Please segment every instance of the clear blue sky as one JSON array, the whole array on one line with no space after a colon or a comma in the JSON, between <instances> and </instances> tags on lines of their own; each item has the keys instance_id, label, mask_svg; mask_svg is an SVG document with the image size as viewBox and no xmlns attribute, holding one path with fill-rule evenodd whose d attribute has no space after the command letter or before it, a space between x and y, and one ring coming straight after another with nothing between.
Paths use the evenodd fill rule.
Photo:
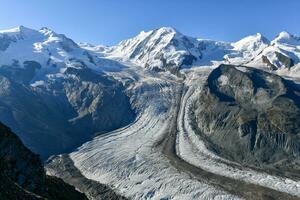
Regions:
<instances>
[{"instance_id":1,"label":"clear blue sky","mask_svg":"<svg viewBox=\"0 0 300 200\"><path fill-rule=\"evenodd\" d=\"M98 44L112 45L122 40L133 36L143 30L148 30L163 26L170 26L174 27L184 34L201 38L205 38L228 41L234 41L247 35L259 32L271 39L281 31L285 30L294 34L300 35L300 0L180 0L0 0L0 29L10 28L21 25L37 29L46 26L51 28L59 33L63 33L78 42L83 41Z\"/></svg>"}]
</instances>

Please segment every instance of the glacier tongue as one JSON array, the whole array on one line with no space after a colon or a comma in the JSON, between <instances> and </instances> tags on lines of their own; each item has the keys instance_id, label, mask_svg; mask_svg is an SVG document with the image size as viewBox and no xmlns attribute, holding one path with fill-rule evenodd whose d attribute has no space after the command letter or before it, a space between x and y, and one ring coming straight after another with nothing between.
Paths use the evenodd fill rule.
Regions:
<instances>
[{"instance_id":1,"label":"glacier tongue","mask_svg":"<svg viewBox=\"0 0 300 200\"><path fill-rule=\"evenodd\" d=\"M180 99L181 87L175 78L162 76L151 74L136 74L137 69L126 71L130 78L139 77L143 77L134 82L130 87L130 91L133 103L141 113L138 118L133 124L118 130L114 131L103 136L99 136L83 145L76 151L69 155L81 173L88 178L110 186L125 196L135 199L239 199L239 198L203 181L201 181L191 178L189 174L181 172L174 168L162 153L159 147L160 142L166 135L171 126L175 125L173 122Z\"/></svg>"}]
</instances>

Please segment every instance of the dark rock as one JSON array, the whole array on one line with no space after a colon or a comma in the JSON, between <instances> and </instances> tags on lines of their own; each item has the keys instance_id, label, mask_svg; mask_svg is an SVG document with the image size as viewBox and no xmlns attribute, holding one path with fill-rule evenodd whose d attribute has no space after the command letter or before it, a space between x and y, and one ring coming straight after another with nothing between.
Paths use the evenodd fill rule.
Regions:
<instances>
[{"instance_id":1,"label":"dark rock","mask_svg":"<svg viewBox=\"0 0 300 200\"><path fill-rule=\"evenodd\" d=\"M88 200L84 195L77 191L76 191L74 187L67 184L60 179L46 175L38 155L33 153L23 145L19 138L7 127L0 122L0 182L1 180L0 189L0 199L24 199L33 200L37 199L62 200Z\"/></svg>"},{"instance_id":2,"label":"dark rock","mask_svg":"<svg viewBox=\"0 0 300 200\"><path fill-rule=\"evenodd\" d=\"M285 67L290 68L294 66L294 62L293 59L290 58L286 56L281 53L277 52L275 52L275 54L278 59Z\"/></svg>"},{"instance_id":3,"label":"dark rock","mask_svg":"<svg viewBox=\"0 0 300 200\"><path fill-rule=\"evenodd\" d=\"M70 157L66 154L62 155L50 157L47 162L45 167L48 173L54 176L58 177L62 179L67 183L76 187L79 191L83 193L91 200L104 200L108 199L113 200L125 200L126 198L114 192L112 188L108 187L108 186L87 178L81 174L81 172L75 167L73 162Z\"/></svg>"},{"instance_id":4,"label":"dark rock","mask_svg":"<svg viewBox=\"0 0 300 200\"><path fill-rule=\"evenodd\" d=\"M203 89L195 104L195 121L200 134L207 138L208 143L221 155L229 159L251 166L262 167L282 170L281 173L291 173L299 176L300 150L300 105L299 86L292 82L284 79L276 75L252 68L244 67L240 70L234 66L226 65L222 65L211 72Z\"/></svg>"},{"instance_id":5,"label":"dark rock","mask_svg":"<svg viewBox=\"0 0 300 200\"><path fill-rule=\"evenodd\" d=\"M263 55L262 58L262 62L264 63L273 70L277 70L278 69L275 65L271 63L269 59L268 60L267 56Z\"/></svg>"}]
</instances>

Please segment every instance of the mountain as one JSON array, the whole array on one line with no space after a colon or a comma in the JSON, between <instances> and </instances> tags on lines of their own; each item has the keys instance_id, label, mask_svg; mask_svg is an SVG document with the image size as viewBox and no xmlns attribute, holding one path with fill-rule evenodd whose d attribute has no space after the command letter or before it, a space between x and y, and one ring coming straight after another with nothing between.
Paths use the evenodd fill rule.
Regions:
<instances>
[{"instance_id":1,"label":"mountain","mask_svg":"<svg viewBox=\"0 0 300 200\"><path fill-rule=\"evenodd\" d=\"M175 70L179 67L192 65L195 62L201 58L201 46L199 46L199 42L194 38L188 37L180 33L173 28L169 27L164 27L148 32L142 32L134 38L126 40L121 42L116 46L112 48L110 53L116 56L131 60L132 61L144 66L146 68L157 70L162 70L166 68L170 70Z\"/></svg>"},{"instance_id":2,"label":"mountain","mask_svg":"<svg viewBox=\"0 0 300 200\"><path fill-rule=\"evenodd\" d=\"M256 58L264 49L270 45L270 43L268 39L267 39L259 33L256 33L258 34L248 36L236 42L230 44L233 48L233 53L227 54L225 56L226 60L231 63L241 64L246 63Z\"/></svg>"},{"instance_id":3,"label":"mountain","mask_svg":"<svg viewBox=\"0 0 300 200\"><path fill-rule=\"evenodd\" d=\"M222 63L240 65L240 64L275 70L285 68L291 69L295 65L299 63L300 56L299 51L299 38L286 32L282 32L271 42L259 33L248 36L236 42L225 42L201 39L194 38L183 35L174 28L167 27L163 27L147 32L142 32L137 36L131 39L125 40L121 42L117 45L110 48L102 49L101 52L110 57L128 61L135 63L149 69L175 71L179 69L197 66L216 66Z\"/></svg>"},{"instance_id":4,"label":"mountain","mask_svg":"<svg viewBox=\"0 0 300 200\"><path fill-rule=\"evenodd\" d=\"M238 67L227 65L222 65L211 72L203 89L197 98L195 105L194 118L200 133L206 138L210 147L223 157L251 166L271 168L275 169L284 174L292 173L294 177L299 175L300 135L300 86L290 81L286 80L276 75L252 68L244 67Z\"/></svg>"},{"instance_id":5,"label":"mountain","mask_svg":"<svg viewBox=\"0 0 300 200\"><path fill-rule=\"evenodd\" d=\"M256 58L254 62L255 64L260 63L262 63L266 65L270 68L274 70L286 68L287 69L292 69L295 65L299 63L300 59L300 41L299 37L290 34L286 32L282 32L270 43L269 47L266 48L262 51L261 55Z\"/></svg>"},{"instance_id":6,"label":"mountain","mask_svg":"<svg viewBox=\"0 0 300 200\"><path fill-rule=\"evenodd\" d=\"M2 89L0 93L0 120L9 125L30 149L46 158L50 155L71 150L92 137L95 133L112 130L125 125L134 119L135 114L131 106L123 85L112 77L102 72L102 66L115 66L113 61L108 61L91 55L85 50L81 48L74 42L63 35L57 34L46 28L36 31L21 26L15 29L1 32L1 44L7 44L5 49L0 52L0 77L0 84Z\"/></svg>"},{"instance_id":7,"label":"mountain","mask_svg":"<svg viewBox=\"0 0 300 200\"><path fill-rule=\"evenodd\" d=\"M290 68L299 62L299 37L286 32L282 32L271 42L259 33L248 36L236 42L224 42L194 38L184 35L172 27L164 27L146 32L142 32L135 37L127 40L121 41L118 45L110 47L99 45L95 46L87 43L76 43L64 35L56 33L48 28L43 28L37 31L21 26L13 29L0 31L0 51L1 65L24 65L24 62L32 60L40 63L44 67L39 71L39 76L46 73L62 70L66 67L74 65L73 60L81 60L90 68L98 70L108 69L107 64L112 66L119 65L108 58L117 58L124 61L129 61L147 68L157 70L169 70L173 71L179 69L193 66L210 65L214 63L226 62L232 64L261 65L274 70L281 68ZM56 70L48 66L58 66Z\"/></svg>"},{"instance_id":8,"label":"mountain","mask_svg":"<svg viewBox=\"0 0 300 200\"><path fill-rule=\"evenodd\" d=\"M63 200L74 199L83 200L87 199L84 195L76 191L74 187L68 185L60 179L48 176L45 173L39 157L24 146L17 136L7 127L0 122L0 148L1 146L0 155L1 159L0 164L0 178L1 182L0 191L0 199L26 199L30 200L37 199L59 199Z\"/></svg>"}]
</instances>

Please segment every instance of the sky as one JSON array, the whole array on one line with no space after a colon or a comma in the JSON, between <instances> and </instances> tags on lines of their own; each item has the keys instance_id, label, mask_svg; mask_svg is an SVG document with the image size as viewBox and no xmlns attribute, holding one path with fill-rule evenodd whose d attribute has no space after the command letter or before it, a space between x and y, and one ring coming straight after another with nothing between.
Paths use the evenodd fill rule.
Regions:
<instances>
[{"instance_id":1,"label":"sky","mask_svg":"<svg viewBox=\"0 0 300 200\"><path fill-rule=\"evenodd\" d=\"M114 45L123 40L134 36L143 30L145 31L165 26L170 26L175 28L185 35L201 38L228 41L236 41L248 35L259 32L270 39L274 38L280 31L287 31L293 34L300 35L300 0L183 0L0 0L0 29L5 29L23 25L30 28L38 29L42 27L49 27L58 33L62 33L66 35L77 42L88 42L94 44Z\"/></svg>"}]
</instances>

